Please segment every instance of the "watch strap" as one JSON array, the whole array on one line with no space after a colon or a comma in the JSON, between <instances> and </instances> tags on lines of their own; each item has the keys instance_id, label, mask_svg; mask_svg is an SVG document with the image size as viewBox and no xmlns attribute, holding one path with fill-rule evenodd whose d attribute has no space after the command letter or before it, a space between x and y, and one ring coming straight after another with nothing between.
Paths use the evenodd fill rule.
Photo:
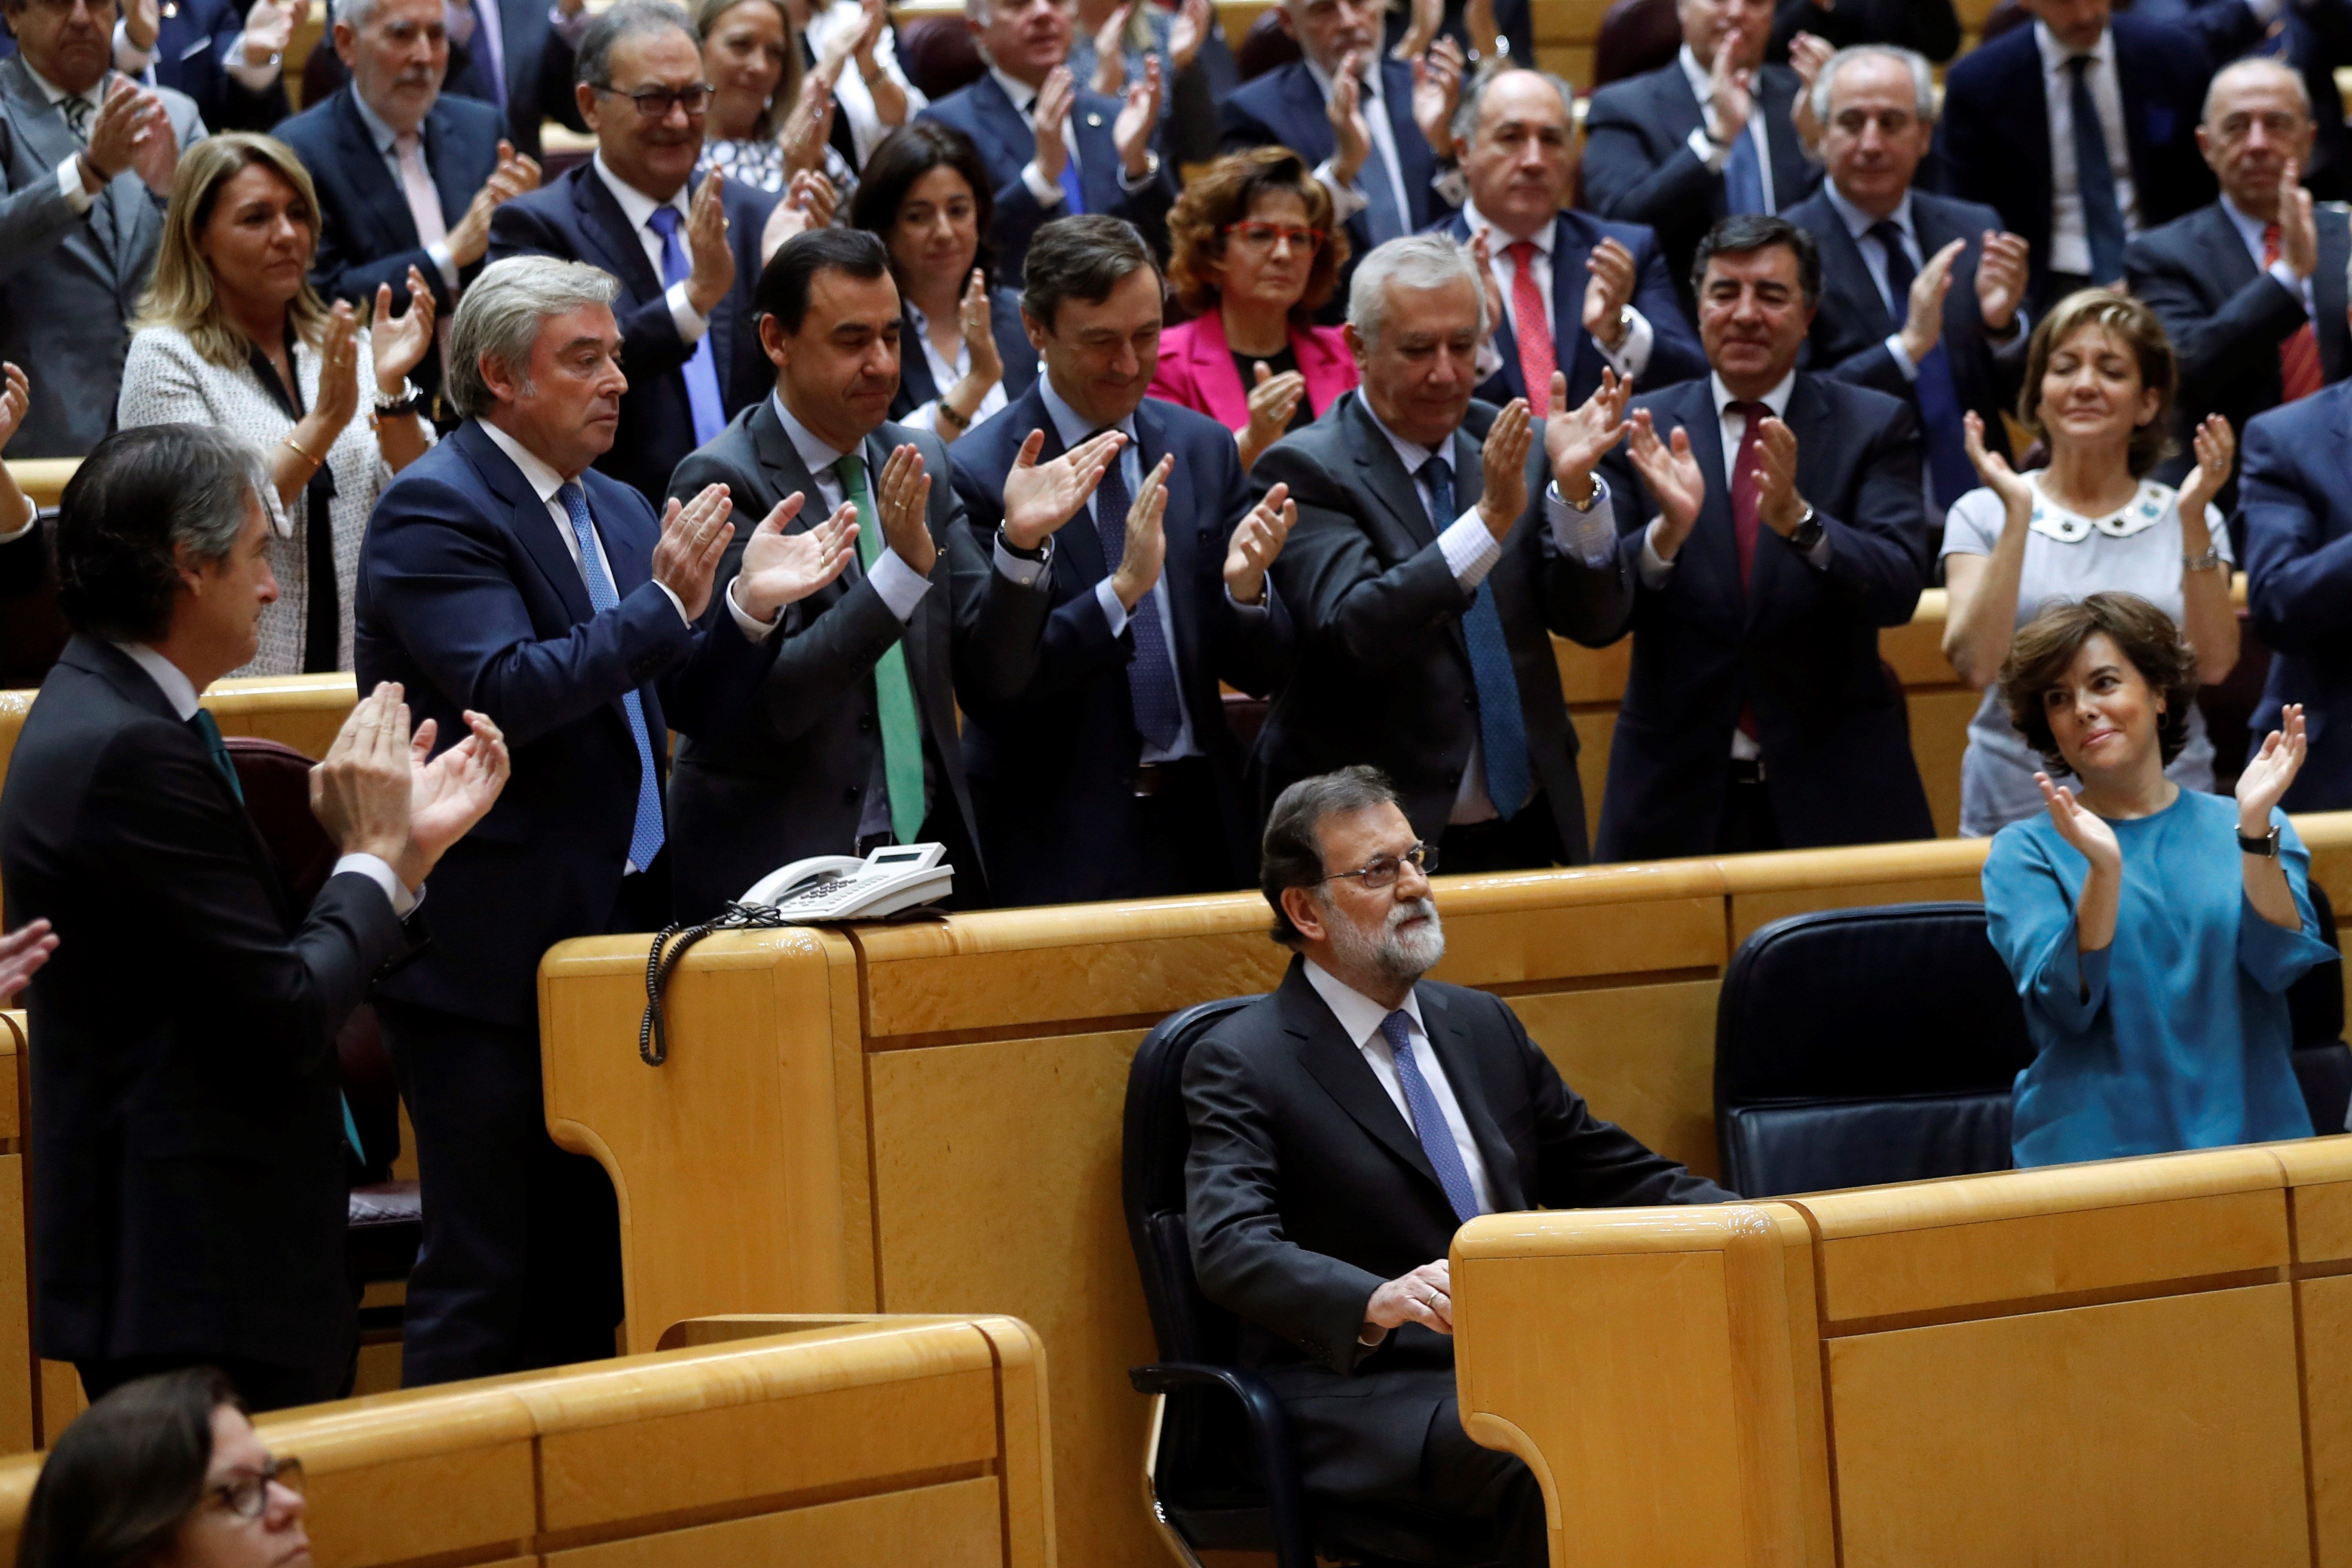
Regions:
<instances>
[{"instance_id":1,"label":"watch strap","mask_svg":"<svg viewBox=\"0 0 2352 1568\"><path fill-rule=\"evenodd\" d=\"M2238 845L2243 853L2274 859L2278 858L2282 831L2274 822L2265 836L2249 836L2241 831L2238 835Z\"/></svg>"}]
</instances>

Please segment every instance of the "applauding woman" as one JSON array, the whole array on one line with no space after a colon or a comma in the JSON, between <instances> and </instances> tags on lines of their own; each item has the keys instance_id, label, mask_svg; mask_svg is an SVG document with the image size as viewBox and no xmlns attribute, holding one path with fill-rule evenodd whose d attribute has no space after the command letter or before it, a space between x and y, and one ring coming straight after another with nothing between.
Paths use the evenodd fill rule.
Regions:
<instances>
[{"instance_id":1,"label":"applauding woman","mask_svg":"<svg viewBox=\"0 0 2352 1568\"><path fill-rule=\"evenodd\" d=\"M2160 609L2130 594L2101 593L2049 608L2021 630L1999 676L2011 721L2048 765L2033 776L2043 811L1997 834L1981 876L1990 937L2015 978L2037 1055L2016 1080L2012 1132L2015 1163L2027 1166L2311 1135L2312 1124L2292 1063L2286 987L2334 952L2318 935L2307 891L2307 853L2277 803L2304 761L2307 745L2300 707L2292 707L2240 776L2235 801L2183 788L2164 772L2187 741L2198 659ZM2075 791L2053 784L2051 773L2076 776Z\"/></svg>"},{"instance_id":2,"label":"applauding woman","mask_svg":"<svg viewBox=\"0 0 2352 1568\"><path fill-rule=\"evenodd\" d=\"M2021 477L1983 446L1980 422L1967 416L1967 447L1985 486L1962 496L1949 510L1943 547L1949 602L1944 652L1962 679L1979 690L1990 687L2017 629L2050 601L2114 589L2144 597L2181 626L2195 653L2195 677L2205 685L2223 680L2236 663L2240 631L2230 596L2231 548L2220 512L2210 503L2230 477L2235 442L2227 421L2210 416L2193 433L2197 463L2178 492L2146 477L2163 456L2177 374L2175 354L2160 323L2143 303L2103 290L2085 290L2068 297L2038 327L2030 344L2019 416L2050 447L2050 466ZM2042 810L2031 748L2011 723L2000 692L1987 689L1963 756L1960 833L1982 837ZM2213 748L2194 708L2168 774L2185 789L2210 791L2214 787Z\"/></svg>"},{"instance_id":3,"label":"applauding woman","mask_svg":"<svg viewBox=\"0 0 2352 1568\"><path fill-rule=\"evenodd\" d=\"M360 325L347 301L327 307L310 283L318 234L318 205L310 174L289 149L270 137L232 132L200 140L181 155L154 272L126 362L117 416L121 427L183 422L228 428L265 451L273 479L268 561L284 595L263 614L257 656L238 676L351 669L358 550L375 501L394 475L433 441L409 373L434 344L434 299L423 277L411 268L405 312L395 318L391 287L378 289L372 330Z\"/></svg>"}]
</instances>

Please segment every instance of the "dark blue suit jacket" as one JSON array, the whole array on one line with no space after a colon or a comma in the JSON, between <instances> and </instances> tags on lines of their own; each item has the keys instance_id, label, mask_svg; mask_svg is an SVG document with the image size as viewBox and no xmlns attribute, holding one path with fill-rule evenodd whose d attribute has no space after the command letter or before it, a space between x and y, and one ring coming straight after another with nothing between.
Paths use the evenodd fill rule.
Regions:
<instances>
[{"instance_id":1,"label":"dark blue suit jacket","mask_svg":"<svg viewBox=\"0 0 2352 1568\"><path fill-rule=\"evenodd\" d=\"M282 76L258 94L248 89L224 68L228 51L244 30L247 6L233 0L181 0L176 5L163 7L152 67L158 85L182 92L195 102L207 130L268 132L291 111ZM15 37L0 30L0 59L16 52Z\"/></svg>"},{"instance_id":2,"label":"dark blue suit jacket","mask_svg":"<svg viewBox=\"0 0 2352 1568\"><path fill-rule=\"evenodd\" d=\"M1221 140L1226 153L1270 145L1286 146L1298 153L1311 170L1334 155L1336 143L1324 97L1304 60L1295 60L1244 83L1220 106ZM1382 56L1381 89L1400 163L1399 174L1410 205L1405 215L1408 231L1423 231L1447 216L1447 207L1433 188L1438 173L1435 157L1412 113L1412 76L1410 65ZM1372 248L1368 215L1360 210L1347 222L1352 263ZM1347 284L1343 277L1336 297L1344 300Z\"/></svg>"},{"instance_id":3,"label":"dark blue suit jacket","mask_svg":"<svg viewBox=\"0 0 2352 1568\"><path fill-rule=\"evenodd\" d=\"M2241 488L2251 618L2257 632L2275 651L2260 703L2252 716L2248 752L2278 721L2284 703L2303 702L2311 750L2284 804L2291 812L2352 808L2352 473L2343 457L2352 447L2352 384L2340 383L2253 418L2245 427Z\"/></svg>"},{"instance_id":4,"label":"dark blue suit jacket","mask_svg":"<svg viewBox=\"0 0 2352 1568\"><path fill-rule=\"evenodd\" d=\"M1044 207L1020 175L1035 155L1035 134L993 76L985 72L970 85L924 109L919 115L952 128L973 141L994 186L991 238L997 258L997 276L1009 285L1018 285L1029 242L1041 224L1067 215L1065 202ZM1159 256L1168 254L1165 218L1178 190L1172 162L1164 156L1157 177L1139 190L1129 193L1120 183L1121 163L1113 132L1121 100L1079 89L1070 115L1077 142L1080 182L1087 212L1109 214L1133 223Z\"/></svg>"},{"instance_id":5,"label":"dark blue suit jacket","mask_svg":"<svg viewBox=\"0 0 2352 1568\"><path fill-rule=\"evenodd\" d=\"M1003 367L1003 382L1008 400L1019 398L1037 380L1039 354L1028 339L1021 317L1018 290L1009 288L993 288L990 292L992 334L997 346ZM940 395L943 390L935 384L911 310L903 311L900 347L901 384L887 417L899 423L922 405Z\"/></svg>"},{"instance_id":6,"label":"dark blue suit jacket","mask_svg":"<svg viewBox=\"0 0 2352 1568\"><path fill-rule=\"evenodd\" d=\"M659 276L625 214L591 163L580 164L547 186L503 205L492 217L488 260L520 254L544 254L588 263L611 273L621 284L614 311L625 341L624 363L630 387L622 399L618 438L596 466L660 506L673 468L698 446L683 369L693 350L680 338ZM730 417L772 389L775 375L760 345L751 300L761 270L760 242L762 228L779 196L729 181L723 197L737 263L734 285L711 313L709 329L724 413Z\"/></svg>"},{"instance_id":7,"label":"dark blue suit jacket","mask_svg":"<svg viewBox=\"0 0 2352 1568\"><path fill-rule=\"evenodd\" d=\"M578 132L587 131L573 91L577 58L572 48L557 37L549 17L551 0L498 0L506 76L505 110L515 148L537 160L541 153L541 122L551 118ZM499 100L492 84L488 53L478 37L471 49L453 48L444 90L496 106Z\"/></svg>"},{"instance_id":8,"label":"dark blue suit jacket","mask_svg":"<svg viewBox=\"0 0 2352 1568\"><path fill-rule=\"evenodd\" d=\"M1614 732L1595 860L1647 860L1712 852L1724 810L1732 737L1743 705L1752 707L1768 770L1767 785L1783 844L1792 848L1934 837L1934 828L1909 744L1904 693L1880 665L1878 629L1908 623L1931 567L1930 537L1922 509L1919 442L1910 407L1881 394L1815 374L1798 374L1786 414L1800 446L1797 488L1826 527L1831 552L1825 571L1811 565L1760 523L1751 584L1743 589L1711 381L1695 381L1634 400L1652 411L1661 439L1684 426L1705 479L1704 508L1663 589L1638 588L1628 628L1635 633L1631 674ZM1654 506L1621 446L1603 464L1628 560L1637 562Z\"/></svg>"},{"instance_id":9,"label":"dark blue suit jacket","mask_svg":"<svg viewBox=\"0 0 2352 1568\"><path fill-rule=\"evenodd\" d=\"M1137 896L1145 827L1131 789L1140 749L1126 669L1135 652L1132 627L1113 637L1093 591L1108 570L1090 512L1080 512L1055 535L1050 611L1034 672L1019 690L963 690L965 754L994 895L1002 904L1077 902ZM1163 582L1171 594L1179 685L1195 742L1212 763L1226 819L1233 886L1253 885L1256 875L1255 824L1244 803L1241 748L1224 721L1220 680L1257 695L1272 690L1286 670L1290 623L1277 595L1254 626L1230 607L1221 573L1230 535L1251 502L1230 430L1192 411L1147 398L1134 414L1141 472L1172 451L1178 458L1169 482ZM1043 400L1041 381L951 447L955 484L983 549L991 548L1003 516L1003 487L1021 444L1034 429L1045 435L1038 461L1050 461L1066 449Z\"/></svg>"},{"instance_id":10,"label":"dark blue suit jacket","mask_svg":"<svg viewBox=\"0 0 2352 1568\"><path fill-rule=\"evenodd\" d=\"M1633 256L1637 282L1632 303L1652 324L1654 346L1640 381L1646 387L1659 387L1708 374L1705 353L1684 311L1653 232L1643 226L1603 220L1582 213L1562 211L1557 218L1551 264L1556 365L1567 375L1569 406L1580 405L1598 388L1606 363L1597 343L1580 328L1584 297L1590 279L1585 261L1602 239L1614 237ZM1506 303L1493 338L1502 358L1502 369L1479 386L1475 396L1498 405L1528 395L1516 349L1516 329ZM1466 216L1459 212L1440 227L1465 245L1473 238ZM1570 352L1561 355L1557 337L1562 328L1571 335Z\"/></svg>"},{"instance_id":11,"label":"dark blue suit jacket","mask_svg":"<svg viewBox=\"0 0 2352 1568\"><path fill-rule=\"evenodd\" d=\"M2037 309L2046 309L2052 220L2051 138L2041 58L2032 25L2015 27L1956 61L1948 75L1943 113L1935 136L1938 184L1946 194L1996 208L2003 227L2026 238L2031 247L2030 298ZM2188 30L2118 14L2111 24L2140 226L2150 229L2215 199L2216 184L2196 146L2194 134L2212 70L2204 42Z\"/></svg>"},{"instance_id":12,"label":"dark blue suit jacket","mask_svg":"<svg viewBox=\"0 0 2352 1568\"><path fill-rule=\"evenodd\" d=\"M620 698L639 691L657 768L665 768L668 729L697 734L734 721L753 698L774 647L752 643L724 616L691 629L649 573L659 526L652 508L634 489L591 470L581 478L621 602L598 615L554 521L514 463L470 421L405 469L377 502L362 547L357 592L356 664L360 682L403 681L415 721L436 720L443 745L465 736L464 709L484 711L504 730L512 757L512 776L493 810L442 858L431 879L436 947L381 988L389 998L514 1027L535 1024L537 964L550 944L606 929L627 858L639 787L639 761Z\"/></svg>"},{"instance_id":13,"label":"dark blue suit jacket","mask_svg":"<svg viewBox=\"0 0 2352 1568\"><path fill-rule=\"evenodd\" d=\"M2352 190L2352 135L2347 135L2342 96L2333 77L2336 66L2352 63L2352 0L2308 0L2284 7L2273 22L2265 23L2244 0L2136 0L2132 12L2138 19L2186 27L2200 36L2216 68L2243 56L2259 54L2278 59L2300 75L2314 109L2315 141L2303 183L2322 197L2341 198Z\"/></svg>"}]
</instances>

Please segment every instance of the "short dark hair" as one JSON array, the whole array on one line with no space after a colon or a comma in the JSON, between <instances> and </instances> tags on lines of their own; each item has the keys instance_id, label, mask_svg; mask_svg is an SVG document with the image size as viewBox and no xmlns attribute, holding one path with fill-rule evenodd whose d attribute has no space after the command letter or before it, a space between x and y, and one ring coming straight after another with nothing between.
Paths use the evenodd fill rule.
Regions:
<instances>
[{"instance_id":1,"label":"short dark hair","mask_svg":"<svg viewBox=\"0 0 2352 1568\"><path fill-rule=\"evenodd\" d=\"M675 27L700 50L701 39L694 20L684 8L667 0L622 0L593 17L583 34L575 58L575 81L600 88L610 84L610 56L618 43L628 37Z\"/></svg>"},{"instance_id":2,"label":"short dark hair","mask_svg":"<svg viewBox=\"0 0 2352 1568\"><path fill-rule=\"evenodd\" d=\"M2196 657L2169 616L2150 602L2131 593L2108 591L2048 605L2017 632L1997 678L2013 726L2053 772L2071 772L2049 722L2044 695L2061 680L2084 645L2095 635L2105 634L2147 684L2165 699L2165 710L2157 720L2160 761L2168 766L2186 746L2199 684Z\"/></svg>"},{"instance_id":3,"label":"short dark hair","mask_svg":"<svg viewBox=\"0 0 2352 1568\"><path fill-rule=\"evenodd\" d=\"M1305 940L1283 907L1282 895L1288 888L1318 886L1327 875L1319 840L1319 825L1329 816L1399 802L1392 782L1379 768L1360 764L1297 781L1281 792L1272 806L1261 843L1261 889L1273 911L1272 941L1296 950Z\"/></svg>"},{"instance_id":4,"label":"short dark hair","mask_svg":"<svg viewBox=\"0 0 2352 1568\"><path fill-rule=\"evenodd\" d=\"M992 184L984 163L971 140L956 129L934 121L920 119L890 132L876 146L866 163L851 198L848 226L887 237L913 185L937 167L950 167L961 175L971 191L979 243L975 262L994 283L995 253L990 237L993 210Z\"/></svg>"},{"instance_id":5,"label":"short dark hair","mask_svg":"<svg viewBox=\"0 0 2352 1568\"><path fill-rule=\"evenodd\" d=\"M214 563L227 559L267 479L259 454L239 437L216 426L169 423L121 429L102 439L79 464L63 493L54 543L60 609L75 631L120 641L153 642L167 635L181 583L175 547L184 545L196 560Z\"/></svg>"},{"instance_id":6,"label":"short dark hair","mask_svg":"<svg viewBox=\"0 0 2352 1568\"><path fill-rule=\"evenodd\" d=\"M201 1504L213 1452L212 1415L224 1405L244 1409L228 1380L217 1370L200 1366L142 1378L119 1386L93 1404L64 1430L40 1470L22 1521L16 1562L18 1568L129 1568L150 1561L170 1547L183 1521Z\"/></svg>"},{"instance_id":7,"label":"short dark hair","mask_svg":"<svg viewBox=\"0 0 2352 1568\"><path fill-rule=\"evenodd\" d=\"M787 240L768 261L756 283L752 300L755 315L772 315L786 334L796 334L805 321L814 277L824 271L840 271L866 281L883 278L888 274L888 254L878 236L860 229L828 227L802 232Z\"/></svg>"},{"instance_id":8,"label":"short dark hair","mask_svg":"<svg viewBox=\"0 0 2352 1568\"><path fill-rule=\"evenodd\" d=\"M1717 255L1745 255L1780 245L1791 250L1796 258L1801 291L1808 307L1817 306L1822 293L1822 268L1818 244L1809 232L1777 216L1756 214L1733 215L1718 221L1699 242L1692 263L1691 282L1695 296L1702 294L1708 263Z\"/></svg>"},{"instance_id":9,"label":"short dark hair","mask_svg":"<svg viewBox=\"0 0 2352 1568\"><path fill-rule=\"evenodd\" d=\"M1024 259L1021 307L1026 314L1052 331L1060 304L1067 298L1097 305L1108 298L1114 288L1130 275L1148 267L1159 277L1159 265L1152 252L1132 224L1103 213L1064 217L1043 225L1034 233Z\"/></svg>"}]
</instances>

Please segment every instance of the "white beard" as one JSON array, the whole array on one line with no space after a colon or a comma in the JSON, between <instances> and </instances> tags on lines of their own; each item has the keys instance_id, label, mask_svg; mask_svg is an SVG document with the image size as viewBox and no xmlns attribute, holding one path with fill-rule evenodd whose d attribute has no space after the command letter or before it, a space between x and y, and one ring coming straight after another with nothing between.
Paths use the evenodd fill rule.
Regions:
<instances>
[{"instance_id":1,"label":"white beard","mask_svg":"<svg viewBox=\"0 0 2352 1568\"><path fill-rule=\"evenodd\" d=\"M1394 984L1410 986L1443 958L1445 945L1442 924L1433 900L1426 896L1412 903L1393 906L1379 936L1369 935L1342 917L1326 922L1336 954L1349 968L1374 973ZM1426 922L1408 931L1398 927L1418 916L1426 916Z\"/></svg>"}]
</instances>

